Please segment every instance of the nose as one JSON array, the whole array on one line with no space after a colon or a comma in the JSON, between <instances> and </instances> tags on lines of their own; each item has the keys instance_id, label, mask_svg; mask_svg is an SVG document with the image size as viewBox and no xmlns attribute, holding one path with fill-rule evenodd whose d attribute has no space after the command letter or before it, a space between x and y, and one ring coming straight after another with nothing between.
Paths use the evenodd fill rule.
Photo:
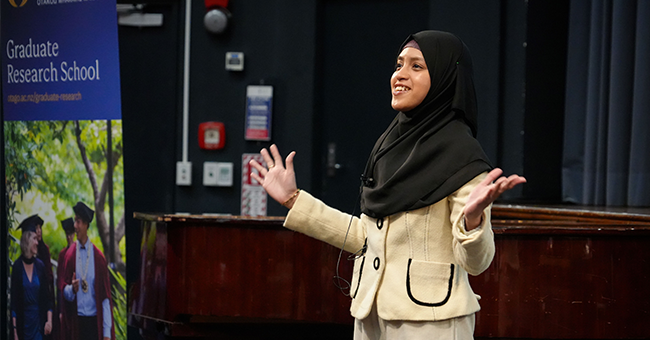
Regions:
<instances>
[{"instance_id":1,"label":"nose","mask_svg":"<svg viewBox=\"0 0 650 340\"><path fill-rule=\"evenodd\" d=\"M403 66L403 68L396 70L393 75L393 80L397 81L401 81L409 78L409 72Z\"/></svg>"}]
</instances>

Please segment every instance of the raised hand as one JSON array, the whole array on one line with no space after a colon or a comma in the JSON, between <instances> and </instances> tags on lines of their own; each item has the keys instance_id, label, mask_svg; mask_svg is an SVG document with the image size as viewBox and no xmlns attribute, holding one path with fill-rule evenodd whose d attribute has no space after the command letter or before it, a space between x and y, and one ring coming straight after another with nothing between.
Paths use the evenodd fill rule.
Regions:
<instances>
[{"instance_id":1,"label":"raised hand","mask_svg":"<svg viewBox=\"0 0 650 340\"><path fill-rule=\"evenodd\" d=\"M297 191L296 179L294 170L293 159L296 152L292 152L287 156L284 165L278 147L274 144L269 147L271 154L265 149L261 149L261 153L268 168L264 167L253 159L250 163L259 173L252 172L251 177L261 184L265 190L273 199L282 204L289 201L286 205L289 209L293 204L293 200L290 200Z\"/></svg>"},{"instance_id":2,"label":"raised hand","mask_svg":"<svg viewBox=\"0 0 650 340\"><path fill-rule=\"evenodd\" d=\"M481 218L483 210L492 203L504 192L511 189L517 185L527 182L525 178L515 174L508 177L501 176L503 172L500 168L494 168L482 182L473 189L468 198L464 211L466 222L466 228L469 230L476 228L481 222Z\"/></svg>"}]
</instances>

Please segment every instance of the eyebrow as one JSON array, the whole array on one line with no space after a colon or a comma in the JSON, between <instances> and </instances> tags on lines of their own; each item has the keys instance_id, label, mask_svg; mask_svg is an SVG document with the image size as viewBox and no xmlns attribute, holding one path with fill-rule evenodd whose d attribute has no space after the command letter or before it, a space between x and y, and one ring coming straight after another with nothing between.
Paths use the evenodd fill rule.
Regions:
<instances>
[{"instance_id":1,"label":"eyebrow","mask_svg":"<svg viewBox=\"0 0 650 340\"><path fill-rule=\"evenodd\" d=\"M426 60L422 57L416 56L418 57L408 57L413 60L423 61ZM400 60L404 60L406 58L402 56L398 56L397 60L400 61Z\"/></svg>"}]
</instances>

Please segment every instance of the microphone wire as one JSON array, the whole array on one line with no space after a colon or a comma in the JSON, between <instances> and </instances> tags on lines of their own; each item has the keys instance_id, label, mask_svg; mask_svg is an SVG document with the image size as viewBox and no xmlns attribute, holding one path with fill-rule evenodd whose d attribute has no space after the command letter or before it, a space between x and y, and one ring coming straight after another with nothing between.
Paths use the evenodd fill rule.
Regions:
<instances>
[{"instance_id":1,"label":"microphone wire","mask_svg":"<svg viewBox=\"0 0 650 340\"><path fill-rule=\"evenodd\" d=\"M357 206L360 201L360 196L362 192L366 176L362 174L361 179L361 183L358 195L350 217L350 220L346 232L343 243L340 249L336 265L335 274L333 278L333 282L335 286L339 289L344 296L348 297L350 296L351 284L348 280L340 276L339 271L340 264L342 256L349 233L351 226L353 220L355 216ZM352 261L364 256L367 248L367 243L362 248L358 250L347 258L348 261Z\"/></svg>"}]
</instances>

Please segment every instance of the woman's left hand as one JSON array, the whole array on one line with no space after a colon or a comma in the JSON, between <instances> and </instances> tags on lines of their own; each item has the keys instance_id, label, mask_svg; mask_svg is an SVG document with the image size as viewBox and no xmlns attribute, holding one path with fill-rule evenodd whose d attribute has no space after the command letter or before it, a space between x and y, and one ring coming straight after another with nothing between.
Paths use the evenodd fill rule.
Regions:
<instances>
[{"instance_id":1,"label":"woman's left hand","mask_svg":"<svg viewBox=\"0 0 650 340\"><path fill-rule=\"evenodd\" d=\"M481 222L483 210L496 200L502 193L518 185L526 182L525 178L515 174L508 177L501 176L503 172L500 168L494 168L481 183L474 188L470 194L464 210L466 229L469 230L476 228Z\"/></svg>"},{"instance_id":2,"label":"woman's left hand","mask_svg":"<svg viewBox=\"0 0 650 340\"><path fill-rule=\"evenodd\" d=\"M45 323L44 329L44 333L45 335L49 335L51 333L52 329L52 325L51 321L49 321Z\"/></svg>"}]
</instances>

